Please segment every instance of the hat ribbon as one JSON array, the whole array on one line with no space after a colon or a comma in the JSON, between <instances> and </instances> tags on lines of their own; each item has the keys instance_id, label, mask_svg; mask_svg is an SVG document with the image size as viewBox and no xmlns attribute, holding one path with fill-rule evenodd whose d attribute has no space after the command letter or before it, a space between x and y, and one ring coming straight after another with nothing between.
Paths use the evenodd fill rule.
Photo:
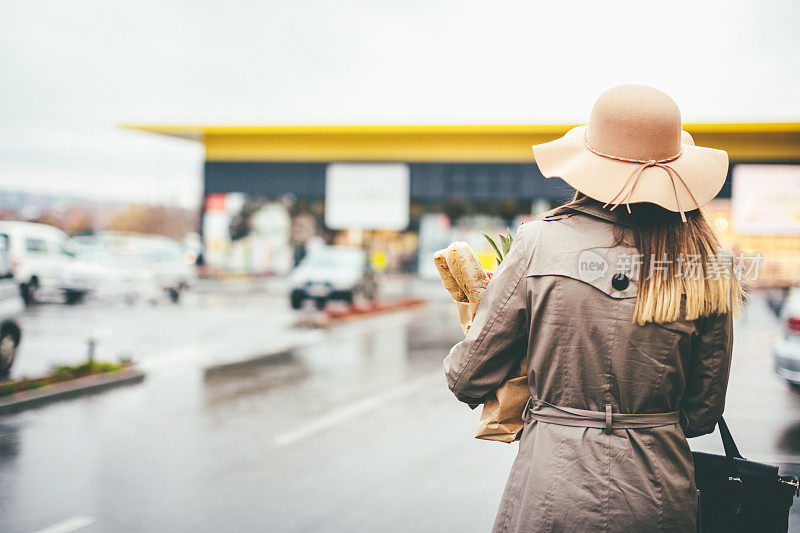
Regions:
<instances>
[{"instance_id":1,"label":"hat ribbon","mask_svg":"<svg viewBox=\"0 0 800 533\"><path fill-rule=\"evenodd\" d=\"M602 206L605 208L612 204L611 211L623 203L626 205L628 213L631 212L629 200L639 178L645 169L649 167L658 167L664 169L670 178L676 202L682 221L686 222L686 217L680 201L677 188L676 179L680 182L683 187L697 206L699 205L688 186L676 170L670 166L666 164L677 159L683 154L680 150L676 155L660 160L640 160L621 157L603 153L595 149L589 144L588 139L584 135L584 143L587 149L598 156L629 163L636 163L640 165L635 168L616 195Z\"/></svg>"}]
</instances>

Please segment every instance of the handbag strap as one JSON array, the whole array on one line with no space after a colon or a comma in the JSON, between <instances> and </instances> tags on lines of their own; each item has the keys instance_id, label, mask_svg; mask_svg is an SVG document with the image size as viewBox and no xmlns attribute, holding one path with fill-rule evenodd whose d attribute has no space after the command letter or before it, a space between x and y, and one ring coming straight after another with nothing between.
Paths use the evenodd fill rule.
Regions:
<instances>
[{"instance_id":1,"label":"handbag strap","mask_svg":"<svg viewBox=\"0 0 800 533\"><path fill-rule=\"evenodd\" d=\"M729 459L734 458L743 458L738 449L734 441L731 433L724 419L721 417L718 422L720 432L726 457Z\"/></svg>"}]
</instances>

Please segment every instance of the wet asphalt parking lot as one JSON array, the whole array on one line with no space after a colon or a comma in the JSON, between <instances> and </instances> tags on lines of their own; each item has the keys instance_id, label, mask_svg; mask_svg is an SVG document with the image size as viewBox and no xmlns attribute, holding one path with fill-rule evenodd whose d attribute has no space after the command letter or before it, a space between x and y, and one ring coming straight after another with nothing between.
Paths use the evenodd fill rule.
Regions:
<instances>
[{"instance_id":1,"label":"wet asphalt parking lot","mask_svg":"<svg viewBox=\"0 0 800 533\"><path fill-rule=\"evenodd\" d=\"M145 382L0 418L0 532L33 532L54 526L56 531L488 531L517 446L473 440L478 413L458 403L446 389L440 360L460 335L453 308L438 296L425 307L346 322L323 331L291 328L294 317L282 292L221 285L201 287L176 306L128 307L92 302L82 306L38 305L23 317L25 337L15 375L35 375L56 362L78 362L85 354L87 337L97 337L97 358L133 357L148 374ZM750 459L781 464L783 473L800 474L800 396L772 374L771 344L781 325L757 294L736 326L735 355L725 415L743 454ZM231 361L269 351L283 352L261 363L208 374L203 369L210 364ZM717 434L690 440L694 450L722 452ZM800 531L800 519L793 513L792 531Z\"/></svg>"}]
</instances>

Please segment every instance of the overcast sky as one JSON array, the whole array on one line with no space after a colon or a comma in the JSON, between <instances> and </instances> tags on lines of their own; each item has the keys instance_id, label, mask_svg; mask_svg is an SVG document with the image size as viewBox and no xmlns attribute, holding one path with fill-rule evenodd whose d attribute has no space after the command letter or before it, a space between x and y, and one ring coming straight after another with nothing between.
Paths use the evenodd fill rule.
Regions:
<instances>
[{"instance_id":1,"label":"overcast sky","mask_svg":"<svg viewBox=\"0 0 800 533\"><path fill-rule=\"evenodd\" d=\"M795 0L690 2L536 1L313 1L31 0L4 0L0 5L0 188L45 191L98 197L196 205L200 194L203 152L197 143L117 129L121 122L192 123L522 123L585 121L596 95L620 83L644 83L664 90L678 102L685 121L800 121L800 3Z\"/></svg>"}]
</instances>

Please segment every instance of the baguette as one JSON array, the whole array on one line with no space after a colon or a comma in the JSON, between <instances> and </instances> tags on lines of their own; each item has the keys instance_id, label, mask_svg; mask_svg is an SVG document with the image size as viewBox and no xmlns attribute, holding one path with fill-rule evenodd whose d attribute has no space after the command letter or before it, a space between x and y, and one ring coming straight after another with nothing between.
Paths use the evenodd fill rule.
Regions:
<instances>
[{"instance_id":1,"label":"baguette","mask_svg":"<svg viewBox=\"0 0 800 533\"><path fill-rule=\"evenodd\" d=\"M467 295L458 283L449 269L446 258L446 249L442 249L434 253L433 258L443 284L451 295L454 301L467 303L468 301Z\"/></svg>"},{"instance_id":2,"label":"baguette","mask_svg":"<svg viewBox=\"0 0 800 533\"><path fill-rule=\"evenodd\" d=\"M469 303L479 303L488 283L489 279L485 271L481 265L477 257L469 245L464 242L457 241L451 244L446 251L446 258L449 269L458 284L463 290L467 297Z\"/></svg>"}]
</instances>

